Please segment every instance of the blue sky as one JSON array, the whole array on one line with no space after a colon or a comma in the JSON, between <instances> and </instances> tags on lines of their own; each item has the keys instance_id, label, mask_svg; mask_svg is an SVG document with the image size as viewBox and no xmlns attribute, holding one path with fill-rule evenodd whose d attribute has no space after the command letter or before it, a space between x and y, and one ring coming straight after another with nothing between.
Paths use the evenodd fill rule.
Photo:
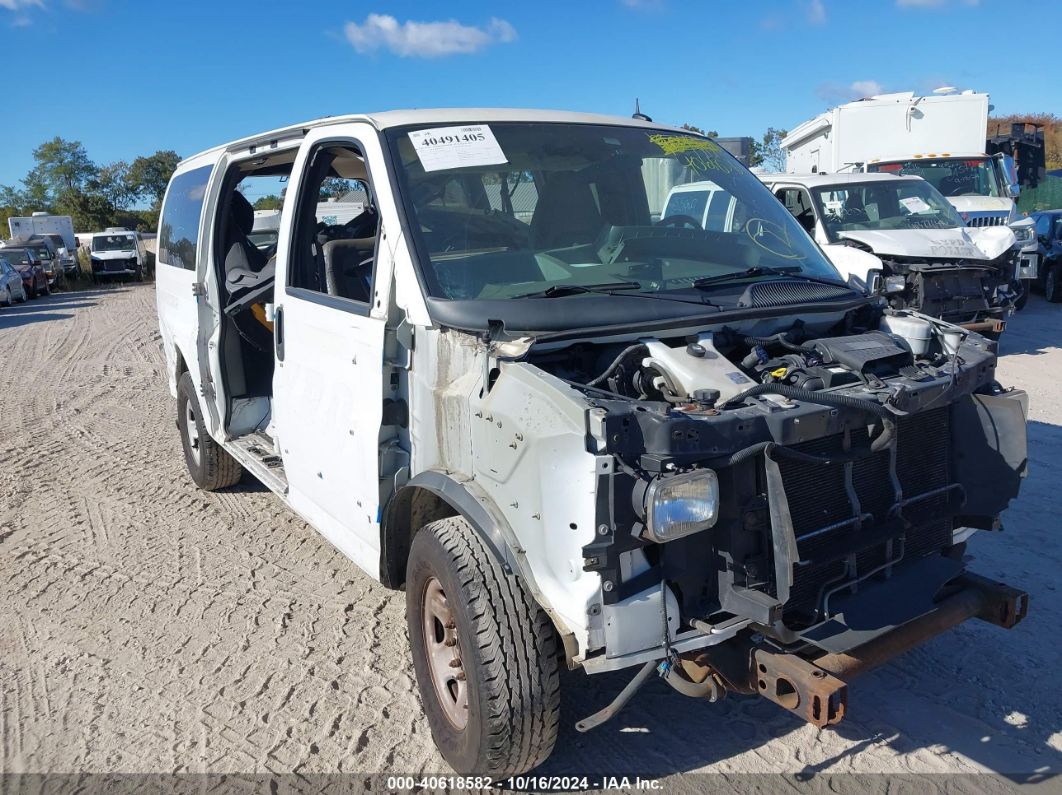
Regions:
<instances>
[{"instance_id":1,"label":"blue sky","mask_svg":"<svg viewBox=\"0 0 1062 795\"><path fill-rule=\"evenodd\" d=\"M989 92L997 112L1062 112L1062 98L1055 79L1056 55L1048 37L1033 46L1036 33L1054 26L1059 6L1052 0L754 0L742 3L689 0L540 0L524 3L373 1L185 0L173 2L106 0L0 0L0 52L7 67L8 111L0 140L0 184L12 184L30 169L32 148L55 135L84 142L90 157L100 164L169 148L185 155L245 135L319 116L404 107L459 106L547 107L628 115L637 96L644 112L665 123L690 123L728 135L759 135L769 126L788 128L839 101L884 90L928 91L943 84Z\"/></svg>"}]
</instances>

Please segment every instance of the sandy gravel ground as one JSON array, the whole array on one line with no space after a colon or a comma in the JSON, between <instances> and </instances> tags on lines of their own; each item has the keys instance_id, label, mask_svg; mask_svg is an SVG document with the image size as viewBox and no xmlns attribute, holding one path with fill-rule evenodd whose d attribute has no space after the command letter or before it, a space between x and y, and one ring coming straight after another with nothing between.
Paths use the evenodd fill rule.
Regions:
<instances>
[{"instance_id":1,"label":"sandy gravel ground","mask_svg":"<svg viewBox=\"0 0 1062 795\"><path fill-rule=\"evenodd\" d=\"M196 491L185 472L164 375L150 284L40 299L0 313L0 772L446 772L419 709L407 648L402 596L373 583L265 490L251 482L219 495ZM715 706L691 702L654 681L618 719L588 736L576 735L572 723L607 702L626 677L566 674L562 736L546 773L606 772L666 776L690 772L891 773L1003 773L1018 781L1057 775L1062 757L1062 689L1059 685L1062 462L1062 308L1034 298L1008 331L1000 380L1028 390L1032 401L1030 436L1032 470L1021 499L1005 516L1006 532L972 540L973 569L1025 588L1032 594L1030 618L1010 633L980 622L969 623L856 682L850 692L850 717L834 731L817 731L764 700L732 697Z\"/></svg>"}]
</instances>

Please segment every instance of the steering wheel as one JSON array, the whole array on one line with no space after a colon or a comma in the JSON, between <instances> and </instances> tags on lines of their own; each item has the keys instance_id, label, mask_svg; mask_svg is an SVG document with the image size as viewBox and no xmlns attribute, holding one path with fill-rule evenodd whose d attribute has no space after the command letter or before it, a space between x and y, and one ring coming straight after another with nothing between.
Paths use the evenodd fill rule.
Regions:
<instances>
[{"instance_id":1,"label":"steering wheel","mask_svg":"<svg viewBox=\"0 0 1062 795\"><path fill-rule=\"evenodd\" d=\"M700 222L691 216L684 214L675 214L662 219L657 222L656 226L665 226L670 227L702 229Z\"/></svg>"}]
</instances>

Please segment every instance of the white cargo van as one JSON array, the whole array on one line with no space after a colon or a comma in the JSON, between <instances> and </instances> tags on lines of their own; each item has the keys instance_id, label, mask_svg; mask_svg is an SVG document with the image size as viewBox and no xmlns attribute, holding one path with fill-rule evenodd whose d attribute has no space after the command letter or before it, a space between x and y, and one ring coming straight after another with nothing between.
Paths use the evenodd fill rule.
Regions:
<instances>
[{"instance_id":1,"label":"white cargo van","mask_svg":"<svg viewBox=\"0 0 1062 795\"><path fill-rule=\"evenodd\" d=\"M839 270L873 293L885 296L893 307L913 309L994 337L1002 333L1007 319L1013 314L1019 294L1014 285L1019 253L1013 232L1005 226L968 227L947 200L932 185L918 177L899 177L886 174L851 173L847 174L763 174L757 175L820 244ZM873 253L878 261L868 268L867 260L853 260L849 252Z\"/></svg>"},{"instance_id":2,"label":"white cargo van","mask_svg":"<svg viewBox=\"0 0 1062 795\"><path fill-rule=\"evenodd\" d=\"M138 280L143 278L146 256L138 233L119 227L111 227L104 232L93 235L90 244L90 258L92 278L96 281L120 277L132 277Z\"/></svg>"},{"instance_id":3,"label":"white cargo van","mask_svg":"<svg viewBox=\"0 0 1062 795\"><path fill-rule=\"evenodd\" d=\"M250 472L372 577L404 591L414 670L433 739L454 769L496 778L532 769L549 755L558 736L560 664L594 673L632 668L632 679L607 708L575 724L583 732L606 721L653 674L706 705L730 692L761 695L822 728L844 717L850 652L879 662L969 617L1011 626L1025 614L1025 594L965 572L962 549L974 531L998 528L997 514L1016 496L1025 468L1025 396L996 384L994 349L984 337L919 313L892 309L848 286L799 224L755 177L710 139L643 120L543 111L474 109L404 111L322 119L250 137L193 156L177 166L162 205L157 275L160 330L187 468L199 487L225 489ZM254 245L250 182L281 177L289 184L273 256ZM673 216L663 202L676 185L707 181L727 196L724 225L687 207ZM365 209L348 220L321 216L325 186L337 179L365 185Z\"/></svg>"}]
</instances>

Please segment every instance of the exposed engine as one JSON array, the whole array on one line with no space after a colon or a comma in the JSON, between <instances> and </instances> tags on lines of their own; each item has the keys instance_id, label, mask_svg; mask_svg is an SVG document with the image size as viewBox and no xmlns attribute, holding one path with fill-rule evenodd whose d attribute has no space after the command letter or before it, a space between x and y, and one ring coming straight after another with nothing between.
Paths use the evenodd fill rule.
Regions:
<instances>
[{"instance_id":1,"label":"exposed engine","mask_svg":"<svg viewBox=\"0 0 1062 795\"><path fill-rule=\"evenodd\" d=\"M984 416L994 423L1023 423L1020 393L1003 393L994 380L994 344L975 333L917 313L885 309L847 317L833 326L810 320L780 319L745 330L723 326L686 337L655 337L604 345L585 342L528 353L528 361L582 390L600 424L590 424L601 454L612 454L618 465L599 475L598 495L614 495L599 504L598 526L609 530L584 549L585 567L615 586L602 593L605 610L663 580L675 595L684 621L720 621L729 615L751 619L782 643L810 642L838 650L867 640L837 617L839 604L856 614L857 584L880 580L945 583L957 571L948 557L954 526L989 527L1015 491L1020 463L985 449ZM714 487L719 497L714 512L675 514L687 494ZM920 596L897 612L905 614L927 609ZM992 494L983 494L977 484L987 477L997 482ZM676 531L660 529L666 519Z\"/></svg>"},{"instance_id":2,"label":"exposed engine","mask_svg":"<svg viewBox=\"0 0 1062 795\"><path fill-rule=\"evenodd\" d=\"M669 404L680 409L699 406L711 408L759 385L781 385L811 392L861 384L884 389L886 379L899 376L916 379L937 373L934 368L946 363L966 334L962 329L904 312L882 318L878 329L852 329L852 333L830 336L811 335L799 321L787 330L768 336L751 336L729 328L682 338L646 338L627 345L579 345L531 357L535 364L569 381L626 398Z\"/></svg>"}]
</instances>

